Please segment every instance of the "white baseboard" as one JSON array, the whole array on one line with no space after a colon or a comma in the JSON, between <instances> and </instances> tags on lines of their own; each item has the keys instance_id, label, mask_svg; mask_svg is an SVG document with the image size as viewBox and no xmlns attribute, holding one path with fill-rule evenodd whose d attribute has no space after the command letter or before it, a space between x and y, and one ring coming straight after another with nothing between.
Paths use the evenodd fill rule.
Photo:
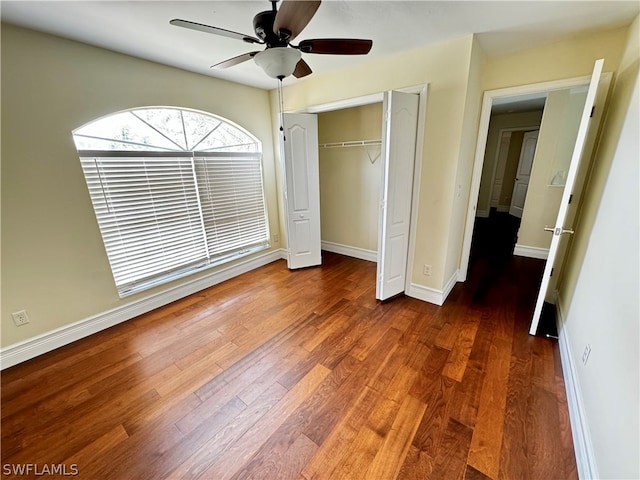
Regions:
<instances>
[{"instance_id":1,"label":"white baseboard","mask_svg":"<svg viewBox=\"0 0 640 480\"><path fill-rule=\"evenodd\" d=\"M263 254L211 273L199 278L137 300L68 325L56 329L21 342L4 347L0 351L0 369L5 369L83 338L177 300L272 262L286 257L286 250L278 249Z\"/></svg>"},{"instance_id":2,"label":"white baseboard","mask_svg":"<svg viewBox=\"0 0 640 480\"><path fill-rule=\"evenodd\" d=\"M407 296L431 303L441 306L443 304L456 283L458 278L459 272L456 270L445 286L443 290L434 289L413 283L411 283L409 290L405 292Z\"/></svg>"},{"instance_id":3,"label":"white baseboard","mask_svg":"<svg viewBox=\"0 0 640 480\"><path fill-rule=\"evenodd\" d=\"M476 210L476 217L487 218L490 216L490 210Z\"/></svg>"},{"instance_id":4,"label":"white baseboard","mask_svg":"<svg viewBox=\"0 0 640 480\"><path fill-rule=\"evenodd\" d=\"M364 249L326 241L321 241L321 248L326 251L373 262L377 262L378 256L378 252L376 251Z\"/></svg>"},{"instance_id":5,"label":"white baseboard","mask_svg":"<svg viewBox=\"0 0 640 480\"><path fill-rule=\"evenodd\" d=\"M509 212L510 208L510 205L499 205L496 207L496 211L502 213L504 213Z\"/></svg>"},{"instance_id":6,"label":"white baseboard","mask_svg":"<svg viewBox=\"0 0 640 480\"><path fill-rule=\"evenodd\" d=\"M580 479L593 479L600 478L595 460L589 427L586 421L582 396L575 365L571 352L569 340L564 325L564 317L561 299L556 293L556 303L558 338L560 354L565 386L567 395L567 400L578 474Z\"/></svg>"},{"instance_id":7,"label":"white baseboard","mask_svg":"<svg viewBox=\"0 0 640 480\"><path fill-rule=\"evenodd\" d=\"M514 255L526 257L546 260L548 258L549 248L544 248L528 246L525 245L515 244Z\"/></svg>"}]
</instances>

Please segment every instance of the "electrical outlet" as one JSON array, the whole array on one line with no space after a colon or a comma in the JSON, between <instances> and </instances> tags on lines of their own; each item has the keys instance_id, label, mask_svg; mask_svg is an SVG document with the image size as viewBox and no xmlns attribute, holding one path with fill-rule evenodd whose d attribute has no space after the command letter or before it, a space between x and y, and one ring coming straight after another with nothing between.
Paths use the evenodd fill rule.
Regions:
<instances>
[{"instance_id":1,"label":"electrical outlet","mask_svg":"<svg viewBox=\"0 0 640 480\"><path fill-rule=\"evenodd\" d=\"M426 276L430 276L431 274L431 269L432 269L431 265L425 264L423 266L423 274Z\"/></svg>"},{"instance_id":2,"label":"electrical outlet","mask_svg":"<svg viewBox=\"0 0 640 480\"><path fill-rule=\"evenodd\" d=\"M586 366L591 352L591 348L589 344L588 343L585 347L583 354L582 359L583 364Z\"/></svg>"},{"instance_id":3,"label":"electrical outlet","mask_svg":"<svg viewBox=\"0 0 640 480\"><path fill-rule=\"evenodd\" d=\"M274 233L273 238L274 243L279 243L279 235Z\"/></svg>"},{"instance_id":4,"label":"electrical outlet","mask_svg":"<svg viewBox=\"0 0 640 480\"><path fill-rule=\"evenodd\" d=\"M27 313L25 310L23 310L18 312L12 313L12 317L14 322L17 326L21 326L30 323Z\"/></svg>"}]
</instances>

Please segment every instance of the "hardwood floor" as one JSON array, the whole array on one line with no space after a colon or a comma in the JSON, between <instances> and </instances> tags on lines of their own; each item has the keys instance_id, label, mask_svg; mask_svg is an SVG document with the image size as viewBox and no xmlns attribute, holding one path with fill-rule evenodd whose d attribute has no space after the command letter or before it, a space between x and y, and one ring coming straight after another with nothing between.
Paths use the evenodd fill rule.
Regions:
<instances>
[{"instance_id":1,"label":"hardwood floor","mask_svg":"<svg viewBox=\"0 0 640 480\"><path fill-rule=\"evenodd\" d=\"M375 264L325 252L323 267L290 272L282 260L2 372L2 452L3 478L14 465L31 463L41 468L61 464L87 479L283 479L306 480L329 478L382 479L577 479L558 347L553 340L528 336L527 331L533 304L533 289L541 274L541 261L512 257L499 262L481 256L473 260L470 280L455 287L443 308L405 297L382 303L375 302ZM18 478L35 478L34 471Z\"/></svg>"}]
</instances>

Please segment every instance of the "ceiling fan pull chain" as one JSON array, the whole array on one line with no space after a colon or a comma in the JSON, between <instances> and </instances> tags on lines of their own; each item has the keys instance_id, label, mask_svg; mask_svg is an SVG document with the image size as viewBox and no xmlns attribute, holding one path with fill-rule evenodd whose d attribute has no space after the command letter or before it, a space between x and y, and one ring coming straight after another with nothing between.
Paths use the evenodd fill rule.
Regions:
<instances>
[{"instance_id":1,"label":"ceiling fan pull chain","mask_svg":"<svg viewBox=\"0 0 640 480\"><path fill-rule=\"evenodd\" d=\"M283 128L284 120L284 116L283 118L284 110L283 95L282 82L282 78L278 79L278 89L279 105L280 127L280 131L282 132L283 136L283 140L286 141L286 137L284 133L284 126Z\"/></svg>"}]
</instances>

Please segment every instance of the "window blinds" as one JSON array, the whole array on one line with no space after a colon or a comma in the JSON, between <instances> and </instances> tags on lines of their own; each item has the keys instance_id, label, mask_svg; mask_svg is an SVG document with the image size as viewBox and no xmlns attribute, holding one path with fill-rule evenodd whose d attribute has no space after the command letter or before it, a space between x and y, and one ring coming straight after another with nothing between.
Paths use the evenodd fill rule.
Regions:
<instances>
[{"instance_id":1,"label":"window blinds","mask_svg":"<svg viewBox=\"0 0 640 480\"><path fill-rule=\"evenodd\" d=\"M255 154L219 154L197 155L194 160L203 218L210 258L214 260L244 250L268 245L268 232L265 209L260 156Z\"/></svg>"},{"instance_id":2,"label":"window blinds","mask_svg":"<svg viewBox=\"0 0 640 480\"><path fill-rule=\"evenodd\" d=\"M263 192L260 153L202 153L168 154L159 153L134 155L110 151L106 152L80 152L81 162L117 288L121 297L150 286L168 281L195 270L268 246L268 227Z\"/></svg>"}]
</instances>

